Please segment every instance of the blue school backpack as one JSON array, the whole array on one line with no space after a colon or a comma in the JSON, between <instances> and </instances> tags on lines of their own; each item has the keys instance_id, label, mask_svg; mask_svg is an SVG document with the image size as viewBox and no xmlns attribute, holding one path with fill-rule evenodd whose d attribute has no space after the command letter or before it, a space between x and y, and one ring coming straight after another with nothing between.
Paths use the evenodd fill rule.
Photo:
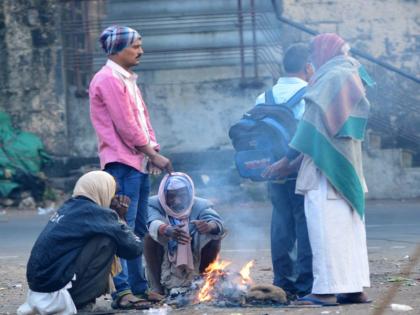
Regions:
<instances>
[{"instance_id":1,"label":"blue school backpack","mask_svg":"<svg viewBox=\"0 0 420 315\"><path fill-rule=\"evenodd\" d=\"M241 120L229 128L229 136L235 150L235 161L236 167L241 177L248 178L254 181L263 181L267 179L261 177L261 174L266 167L285 156L288 150L288 145L294 135L298 122L294 116L292 109L300 103L306 91L306 86L296 92L286 103L276 104L274 98L272 88L265 93L265 103L257 105L246 113L245 113Z\"/></svg>"}]
</instances>

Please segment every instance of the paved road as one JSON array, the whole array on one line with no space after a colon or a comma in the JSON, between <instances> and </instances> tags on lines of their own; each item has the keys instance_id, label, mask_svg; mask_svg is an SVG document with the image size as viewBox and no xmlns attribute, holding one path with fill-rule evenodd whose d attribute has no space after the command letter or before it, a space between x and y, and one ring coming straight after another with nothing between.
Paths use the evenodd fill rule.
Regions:
<instances>
[{"instance_id":1,"label":"paved road","mask_svg":"<svg viewBox=\"0 0 420 315\"><path fill-rule=\"evenodd\" d=\"M420 242L420 200L398 201L369 201L367 205L366 218L369 253L381 252L394 253L398 255L408 254L415 244ZM225 219L229 230L229 234L224 243L223 250L227 252L237 252L249 256L255 255L255 251L269 252L269 226L271 211L269 203L240 203L233 205L220 205L219 210ZM0 215L0 265L2 260L13 258L25 261L36 238L48 219L48 215L38 215L34 212L9 211L4 215Z\"/></svg>"}]
</instances>

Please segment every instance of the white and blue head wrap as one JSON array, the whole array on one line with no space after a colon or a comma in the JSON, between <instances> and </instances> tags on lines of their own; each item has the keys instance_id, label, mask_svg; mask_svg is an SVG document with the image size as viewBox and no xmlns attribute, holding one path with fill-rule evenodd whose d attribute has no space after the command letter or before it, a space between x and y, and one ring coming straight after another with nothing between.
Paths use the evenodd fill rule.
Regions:
<instances>
[{"instance_id":1,"label":"white and blue head wrap","mask_svg":"<svg viewBox=\"0 0 420 315\"><path fill-rule=\"evenodd\" d=\"M191 211L194 200L195 191L193 182L191 178L187 174L180 172L173 172L173 173L165 175L160 184L158 194L160 203L163 208L168 215L177 219L184 218L188 217ZM166 195L168 191L181 189L183 188L187 189L189 196L189 202L182 211L175 211L168 206L166 202Z\"/></svg>"},{"instance_id":2,"label":"white and blue head wrap","mask_svg":"<svg viewBox=\"0 0 420 315\"><path fill-rule=\"evenodd\" d=\"M116 54L121 51L125 48L131 46L134 41L141 38L140 34L135 30L131 28L124 26L113 25L109 27L104 30L100 36L99 40L103 49L107 55L111 55Z\"/></svg>"}]
</instances>

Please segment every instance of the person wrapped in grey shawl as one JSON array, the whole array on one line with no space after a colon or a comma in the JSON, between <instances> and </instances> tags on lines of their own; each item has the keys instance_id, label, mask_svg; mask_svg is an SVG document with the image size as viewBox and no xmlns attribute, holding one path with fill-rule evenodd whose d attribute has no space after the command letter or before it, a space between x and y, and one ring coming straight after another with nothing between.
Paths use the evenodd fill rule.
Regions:
<instances>
[{"instance_id":1,"label":"person wrapped in grey shawl","mask_svg":"<svg viewBox=\"0 0 420 315\"><path fill-rule=\"evenodd\" d=\"M161 182L158 195L149 198L148 217L148 227L151 238L162 246L164 250L163 260L161 270L161 285L166 289L190 286L192 278L200 272L200 265L202 265L201 256L203 248L213 240L221 240L225 234L222 218L213 208L213 204L208 200L196 197L194 191L194 185L189 176L183 173L173 173L170 175L166 175ZM184 198L183 207L171 205L167 200L168 191L177 191L183 189L188 191L187 198ZM185 231L190 237L188 242L181 242L173 235L169 231L175 227L177 227ZM203 232L201 224L211 226L211 230Z\"/></svg>"}]
</instances>

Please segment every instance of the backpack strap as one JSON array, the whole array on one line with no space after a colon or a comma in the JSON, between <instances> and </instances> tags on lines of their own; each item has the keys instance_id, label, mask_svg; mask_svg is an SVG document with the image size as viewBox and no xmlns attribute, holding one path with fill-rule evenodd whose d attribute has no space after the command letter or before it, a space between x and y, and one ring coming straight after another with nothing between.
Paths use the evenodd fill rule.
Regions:
<instances>
[{"instance_id":1,"label":"backpack strap","mask_svg":"<svg viewBox=\"0 0 420 315\"><path fill-rule=\"evenodd\" d=\"M295 93L284 105L289 108L292 109L297 105L299 104L302 99L304 94L306 93L307 87L308 86L304 86Z\"/></svg>"},{"instance_id":2,"label":"backpack strap","mask_svg":"<svg viewBox=\"0 0 420 315\"><path fill-rule=\"evenodd\" d=\"M273 93L273 89L272 88L268 90L265 93L265 104L268 105L276 105L276 104Z\"/></svg>"},{"instance_id":3,"label":"backpack strap","mask_svg":"<svg viewBox=\"0 0 420 315\"><path fill-rule=\"evenodd\" d=\"M282 104L291 109L295 106L300 103L301 100L307 89L306 85L300 89L286 102L287 103ZM273 93L273 89L271 88L265 92L265 105L278 105L275 101Z\"/></svg>"}]
</instances>

